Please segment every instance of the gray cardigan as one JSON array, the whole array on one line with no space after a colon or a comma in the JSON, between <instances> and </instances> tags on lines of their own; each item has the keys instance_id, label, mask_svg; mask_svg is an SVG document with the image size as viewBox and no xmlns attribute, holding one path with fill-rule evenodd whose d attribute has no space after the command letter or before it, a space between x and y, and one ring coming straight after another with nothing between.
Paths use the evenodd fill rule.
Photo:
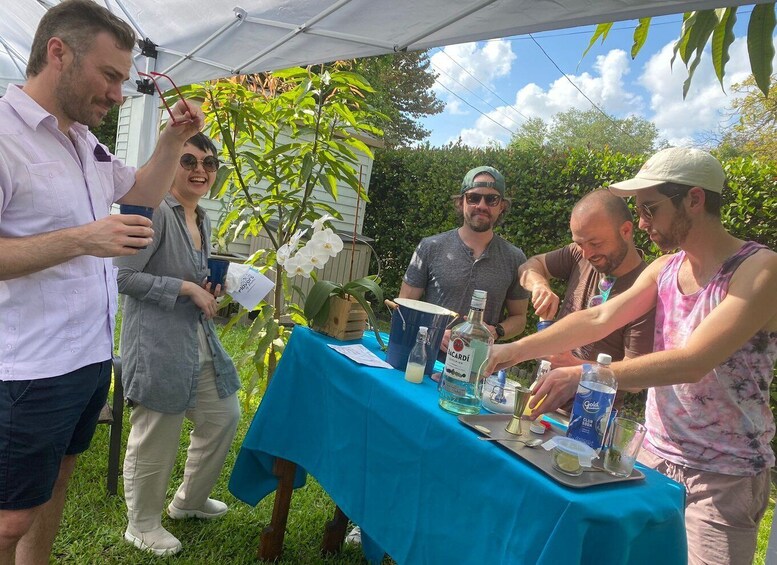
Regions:
<instances>
[{"instance_id":1,"label":"gray cardigan","mask_svg":"<svg viewBox=\"0 0 777 565\"><path fill-rule=\"evenodd\" d=\"M215 366L217 390L220 398L226 398L241 387L235 367L219 340L212 320L205 320L200 310L188 296L178 296L184 279L199 284L206 277L210 222L202 208L196 208L203 243L201 252L195 249L186 224L183 206L169 193L153 215L154 242L134 256L115 258L114 263L118 269L118 288L124 296L120 348L123 368L122 379L126 398L158 412L179 413L195 405L199 370L197 325L202 324L208 339Z\"/></svg>"}]
</instances>

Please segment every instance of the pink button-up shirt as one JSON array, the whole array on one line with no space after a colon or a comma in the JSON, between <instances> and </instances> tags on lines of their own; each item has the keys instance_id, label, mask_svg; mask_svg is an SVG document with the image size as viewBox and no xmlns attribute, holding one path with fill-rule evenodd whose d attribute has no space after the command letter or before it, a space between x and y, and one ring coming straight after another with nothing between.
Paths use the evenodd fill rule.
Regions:
<instances>
[{"instance_id":1,"label":"pink button-up shirt","mask_svg":"<svg viewBox=\"0 0 777 565\"><path fill-rule=\"evenodd\" d=\"M134 183L135 170L111 156L83 124L74 124L67 136L58 130L56 118L41 107L19 87L10 86L0 102L0 237L22 237L87 224L108 215L112 204L128 192ZM0 380L38 379L62 375L87 365L112 358L113 320L117 307L116 279L111 260L88 256L81 256L55 266L29 275L0 282Z\"/></svg>"}]
</instances>

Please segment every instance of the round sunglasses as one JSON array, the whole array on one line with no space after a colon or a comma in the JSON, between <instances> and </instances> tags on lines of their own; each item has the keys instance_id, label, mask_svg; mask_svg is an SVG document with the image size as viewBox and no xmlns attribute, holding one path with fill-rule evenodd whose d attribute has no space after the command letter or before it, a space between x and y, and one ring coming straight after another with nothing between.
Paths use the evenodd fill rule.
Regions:
<instances>
[{"instance_id":1,"label":"round sunglasses","mask_svg":"<svg viewBox=\"0 0 777 565\"><path fill-rule=\"evenodd\" d=\"M221 164L215 156L207 156L203 159L197 159L197 157L189 153L185 153L180 158L179 164L188 171L196 170L197 164L201 162L206 172L216 172Z\"/></svg>"},{"instance_id":2,"label":"round sunglasses","mask_svg":"<svg viewBox=\"0 0 777 565\"><path fill-rule=\"evenodd\" d=\"M616 277L608 275L601 278L598 283L599 294L592 296L589 300L587 306L589 308L600 305L606 302L615 283Z\"/></svg>"}]
</instances>

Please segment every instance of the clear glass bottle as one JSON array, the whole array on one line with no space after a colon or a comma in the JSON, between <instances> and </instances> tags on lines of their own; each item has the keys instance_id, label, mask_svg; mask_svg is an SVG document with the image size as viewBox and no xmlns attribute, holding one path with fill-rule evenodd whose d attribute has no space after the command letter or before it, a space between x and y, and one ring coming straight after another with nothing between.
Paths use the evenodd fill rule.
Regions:
<instances>
[{"instance_id":1,"label":"clear glass bottle","mask_svg":"<svg viewBox=\"0 0 777 565\"><path fill-rule=\"evenodd\" d=\"M428 328L420 325L416 338L416 342L409 355L405 373L405 380L417 384L422 383L427 360L426 345Z\"/></svg>"},{"instance_id":2,"label":"clear glass bottle","mask_svg":"<svg viewBox=\"0 0 777 565\"><path fill-rule=\"evenodd\" d=\"M617 388L617 381L610 367L611 357L606 354L599 354L595 364L584 364L580 382L574 399L571 417L566 436L581 441L599 452L602 446Z\"/></svg>"},{"instance_id":3,"label":"clear glass bottle","mask_svg":"<svg viewBox=\"0 0 777 565\"><path fill-rule=\"evenodd\" d=\"M483 373L493 340L492 334L483 321L483 312L486 304L487 292L482 290L474 290L467 320L452 329L444 368L441 378L439 390L439 406L445 410L457 414L476 414L480 413L483 382L486 377Z\"/></svg>"}]
</instances>

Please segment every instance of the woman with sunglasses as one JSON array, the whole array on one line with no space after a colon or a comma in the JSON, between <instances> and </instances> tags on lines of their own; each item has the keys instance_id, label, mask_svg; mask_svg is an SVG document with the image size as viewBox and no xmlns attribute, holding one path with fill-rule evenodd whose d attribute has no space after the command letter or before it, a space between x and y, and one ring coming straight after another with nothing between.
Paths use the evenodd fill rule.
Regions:
<instances>
[{"instance_id":1,"label":"woman with sunglasses","mask_svg":"<svg viewBox=\"0 0 777 565\"><path fill-rule=\"evenodd\" d=\"M162 526L161 520L168 485L176 458L184 417L192 423L183 480L167 509L170 518L216 518L227 512L226 504L208 497L217 480L235 433L240 413L236 392L240 385L235 367L219 341L213 321L217 308L216 298L223 290L205 283L211 229L209 220L198 202L212 188L219 165L214 144L200 132L185 143L171 190L153 215L154 237L149 247L134 256L117 259L119 291L125 295L120 350L123 361L123 383L126 397L132 404L131 425L123 473L129 523L124 538L139 548L160 556L176 554L182 547L180 541Z\"/></svg>"}]
</instances>

